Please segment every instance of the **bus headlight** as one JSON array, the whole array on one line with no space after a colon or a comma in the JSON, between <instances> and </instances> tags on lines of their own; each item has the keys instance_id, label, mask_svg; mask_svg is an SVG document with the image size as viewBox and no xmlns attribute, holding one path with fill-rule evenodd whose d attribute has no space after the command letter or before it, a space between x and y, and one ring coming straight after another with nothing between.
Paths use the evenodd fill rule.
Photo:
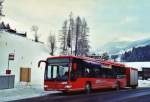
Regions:
<instances>
[{"instance_id":1,"label":"bus headlight","mask_svg":"<svg viewBox=\"0 0 150 102\"><path fill-rule=\"evenodd\" d=\"M61 84L65 85L69 83L66 82L62 82Z\"/></svg>"},{"instance_id":2,"label":"bus headlight","mask_svg":"<svg viewBox=\"0 0 150 102\"><path fill-rule=\"evenodd\" d=\"M48 88L48 85L44 85L44 88Z\"/></svg>"},{"instance_id":3,"label":"bus headlight","mask_svg":"<svg viewBox=\"0 0 150 102\"><path fill-rule=\"evenodd\" d=\"M65 88L69 89L73 86L70 85L65 85Z\"/></svg>"}]
</instances>

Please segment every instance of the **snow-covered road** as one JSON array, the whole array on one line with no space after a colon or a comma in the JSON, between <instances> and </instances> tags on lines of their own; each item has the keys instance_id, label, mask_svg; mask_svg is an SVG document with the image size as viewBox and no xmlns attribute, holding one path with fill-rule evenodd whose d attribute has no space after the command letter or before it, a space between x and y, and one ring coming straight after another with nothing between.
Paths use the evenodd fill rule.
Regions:
<instances>
[{"instance_id":1,"label":"snow-covered road","mask_svg":"<svg viewBox=\"0 0 150 102\"><path fill-rule=\"evenodd\" d=\"M34 86L22 84L23 85L18 85L13 89L8 89L0 90L0 102L9 101L23 99L35 97L42 96L49 94L56 93L61 93L57 91L44 91L42 87L43 86ZM150 87L150 80L139 80L139 87Z\"/></svg>"}]
</instances>

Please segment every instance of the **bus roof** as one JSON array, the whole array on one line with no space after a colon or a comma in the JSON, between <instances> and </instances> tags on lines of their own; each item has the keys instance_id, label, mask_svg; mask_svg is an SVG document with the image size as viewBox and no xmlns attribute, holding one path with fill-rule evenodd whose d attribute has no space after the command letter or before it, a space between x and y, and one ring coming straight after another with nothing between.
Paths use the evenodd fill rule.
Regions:
<instances>
[{"instance_id":1,"label":"bus roof","mask_svg":"<svg viewBox=\"0 0 150 102\"><path fill-rule=\"evenodd\" d=\"M80 59L93 61L98 61L96 59L87 57L75 56L51 56L47 58L73 58Z\"/></svg>"},{"instance_id":2,"label":"bus roof","mask_svg":"<svg viewBox=\"0 0 150 102\"><path fill-rule=\"evenodd\" d=\"M88 57L74 56L51 56L47 58L73 58L85 60L96 62L100 64L111 66L125 67L125 65L123 64L111 61L106 60L108 61L106 61L101 59L96 59Z\"/></svg>"},{"instance_id":3,"label":"bus roof","mask_svg":"<svg viewBox=\"0 0 150 102\"><path fill-rule=\"evenodd\" d=\"M124 64L111 61L101 61L100 63L108 65L121 67L125 67L125 65Z\"/></svg>"}]
</instances>

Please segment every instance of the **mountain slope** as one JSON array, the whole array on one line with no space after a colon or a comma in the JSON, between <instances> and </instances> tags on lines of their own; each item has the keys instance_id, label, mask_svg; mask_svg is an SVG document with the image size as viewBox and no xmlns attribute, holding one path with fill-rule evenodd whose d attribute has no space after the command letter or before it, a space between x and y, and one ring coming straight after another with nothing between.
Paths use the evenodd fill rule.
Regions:
<instances>
[{"instance_id":1,"label":"mountain slope","mask_svg":"<svg viewBox=\"0 0 150 102\"><path fill-rule=\"evenodd\" d=\"M150 38L146 38L148 39L143 39L135 41L119 41L109 42L104 45L101 47L100 46L100 51L103 52L108 52L110 54L117 54L122 51L125 51L134 47L136 47L150 45Z\"/></svg>"},{"instance_id":2,"label":"mountain slope","mask_svg":"<svg viewBox=\"0 0 150 102\"><path fill-rule=\"evenodd\" d=\"M129 46L127 45L131 42L123 41L121 42L109 42L104 45L101 47L100 46L100 51L105 52L107 52L111 54L113 53L117 53L123 49L127 47Z\"/></svg>"}]
</instances>

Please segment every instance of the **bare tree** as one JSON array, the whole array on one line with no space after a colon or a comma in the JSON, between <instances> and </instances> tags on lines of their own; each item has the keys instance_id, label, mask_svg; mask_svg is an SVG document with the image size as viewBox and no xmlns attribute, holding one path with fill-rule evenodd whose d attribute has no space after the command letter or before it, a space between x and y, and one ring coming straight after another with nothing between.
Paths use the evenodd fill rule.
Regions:
<instances>
[{"instance_id":1,"label":"bare tree","mask_svg":"<svg viewBox=\"0 0 150 102\"><path fill-rule=\"evenodd\" d=\"M85 19L81 20L82 19L78 16L75 20L72 13L72 11L69 16L69 19L67 20L63 23L62 32L60 35L61 48L63 53L60 53L64 55L69 55L69 54L73 55L74 54L76 56L84 55L86 56L88 54L90 46L89 47L89 42L88 37L89 29L87 25L87 23Z\"/></svg>"},{"instance_id":2,"label":"bare tree","mask_svg":"<svg viewBox=\"0 0 150 102\"><path fill-rule=\"evenodd\" d=\"M83 55L86 56L88 55L89 49L90 48L88 38L89 29L87 25L87 23L85 19L82 20L81 32L78 42L78 55L83 56Z\"/></svg>"},{"instance_id":3,"label":"bare tree","mask_svg":"<svg viewBox=\"0 0 150 102\"><path fill-rule=\"evenodd\" d=\"M73 50L75 39L75 26L74 22L73 13L71 12L69 16L69 22L68 33L67 44L70 49L70 51L69 51L71 55L73 54Z\"/></svg>"},{"instance_id":4,"label":"bare tree","mask_svg":"<svg viewBox=\"0 0 150 102\"><path fill-rule=\"evenodd\" d=\"M49 45L50 55L52 55L53 56L56 49L56 36L54 35L49 34L51 35L48 37L48 47Z\"/></svg>"},{"instance_id":5,"label":"bare tree","mask_svg":"<svg viewBox=\"0 0 150 102\"><path fill-rule=\"evenodd\" d=\"M79 49L78 51L79 46L78 48L79 43L79 39L81 32L81 28L82 22L80 17L78 16L76 19L76 33L75 46L75 56L78 55Z\"/></svg>"},{"instance_id":6,"label":"bare tree","mask_svg":"<svg viewBox=\"0 0 150 102\"><path fill-rule=\"evenodd\" d=\"M30 30L34 32L34 36L35 42L39 42L39 38L38 31L39 30L38 26L34 25L30 28L32 29Z\"/></svg>"},{"instance_id":7,"label":"bare tree","mask_svg":"<svg viewBox=\"0 0 150 102\"><path fill-rule=\"evenodd\" d=\"M62 55L66 55L67 53L67 20L65 20L62 27L62 31L60 35L59 42L60 40L60 45L61 53Z\"/></svg>"}]
</instances>

